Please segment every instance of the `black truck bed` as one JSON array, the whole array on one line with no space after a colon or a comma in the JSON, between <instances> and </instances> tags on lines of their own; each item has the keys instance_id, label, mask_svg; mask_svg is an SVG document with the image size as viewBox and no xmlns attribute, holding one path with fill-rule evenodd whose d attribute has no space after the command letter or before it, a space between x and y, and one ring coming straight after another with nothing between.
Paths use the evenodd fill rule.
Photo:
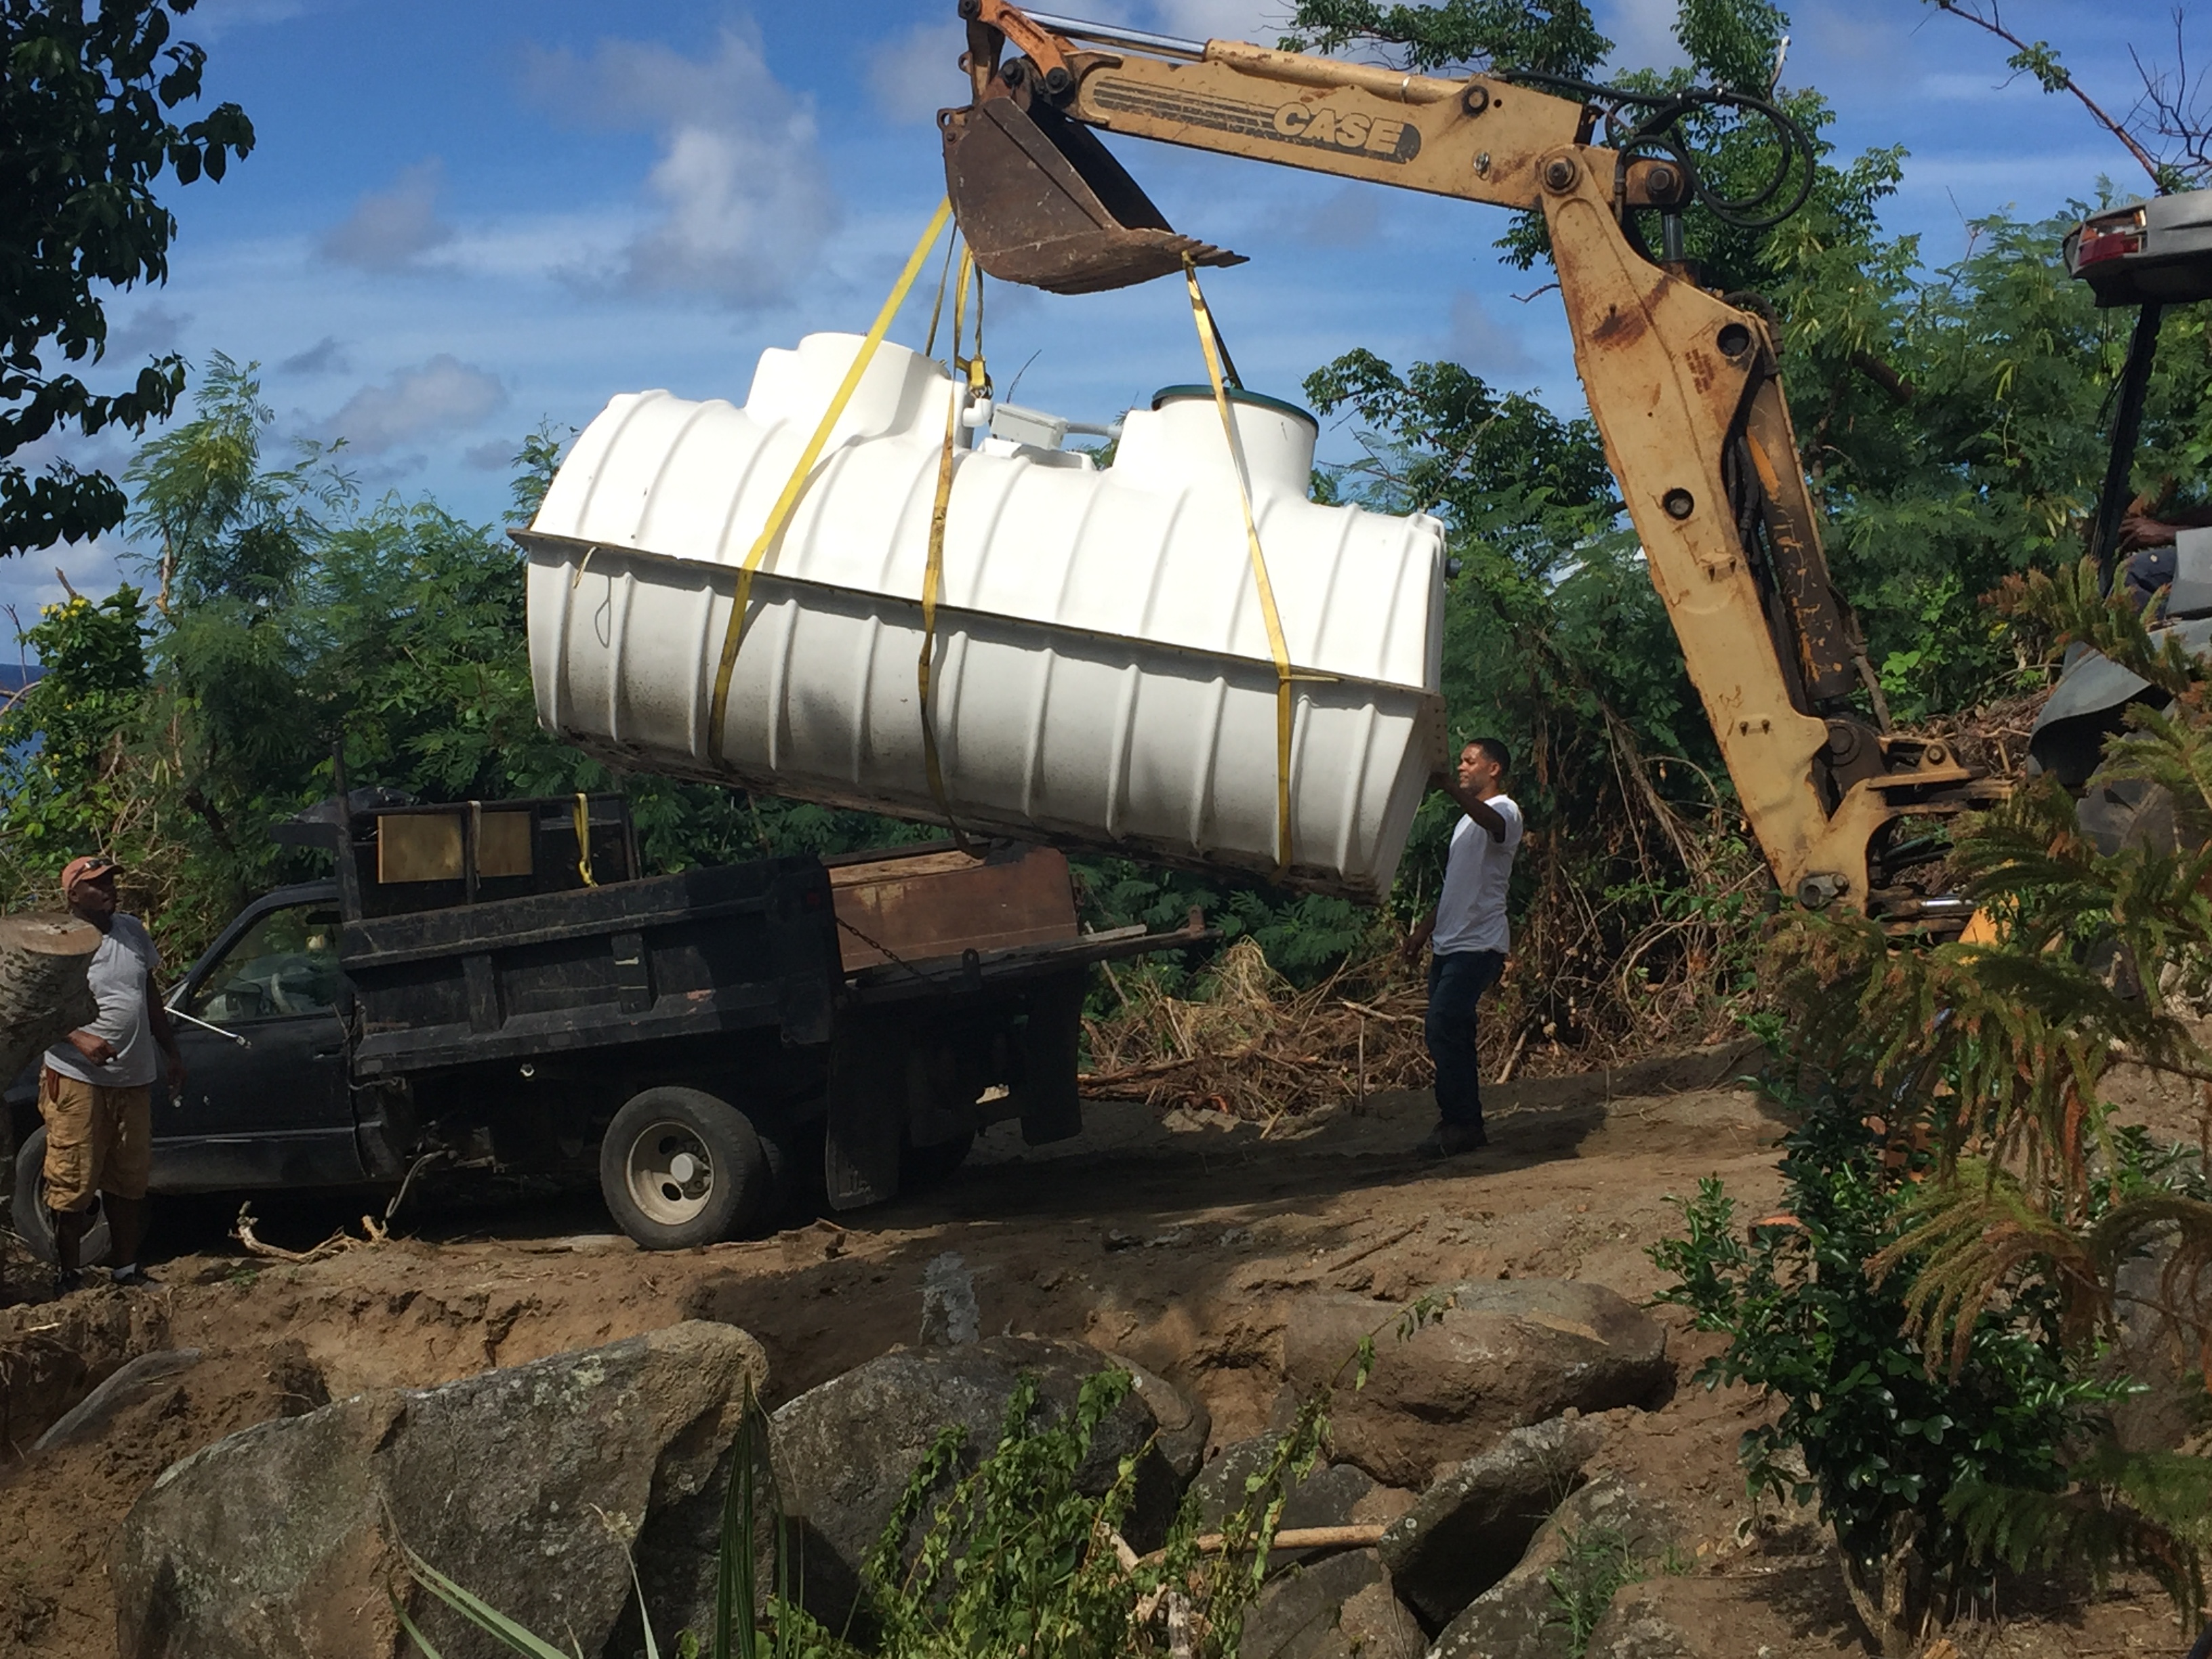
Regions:
<instances>
[{"instance_id":1,"label":"black truck bed","mask_svg":"<svg viewBox=\"0 0 2212 1659\"><path fill-rule=\"evenodd\" d=\"M349 920L340 936L340 959L359 1000L355 1073L364 1079L746 1029L778 1030L787 1042L828 1042L839 974L837 935L828 878L817 860L796 855L441 909Z\"/></svg>"}]
</instances>

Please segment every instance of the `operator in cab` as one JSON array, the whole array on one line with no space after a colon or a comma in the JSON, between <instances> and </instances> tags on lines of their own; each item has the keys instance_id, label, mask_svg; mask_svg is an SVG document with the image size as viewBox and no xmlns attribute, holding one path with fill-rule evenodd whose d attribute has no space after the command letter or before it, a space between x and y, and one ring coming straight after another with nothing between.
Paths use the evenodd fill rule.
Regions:
<instances>
[{"instance_id":1,"label":"operator in cab","mask_svg":"<svg viewBox=\"0 0 2212 1659\"><path fill-rule=\"evenodd\" d=\"M1414 928L1403 948L1408 960L1416 960L1425 945L1431 950L1425 1039L1434 1064L1440 1122L1415 1149L1418 1155L1433 1159L1457 1156L1487 1145L1481 1109L1480 1064L1477 1043L1479 1001L1501 977L1510 941L1505 908L1512 863L1523 834L1522 811L1504 790L1511 755L1503 741L1485 736L1468 743L1460 753L1455 778L1441 786L1464 811L1449 843L1445 876L1435 912Z\"/></svg>"}]
</instances>

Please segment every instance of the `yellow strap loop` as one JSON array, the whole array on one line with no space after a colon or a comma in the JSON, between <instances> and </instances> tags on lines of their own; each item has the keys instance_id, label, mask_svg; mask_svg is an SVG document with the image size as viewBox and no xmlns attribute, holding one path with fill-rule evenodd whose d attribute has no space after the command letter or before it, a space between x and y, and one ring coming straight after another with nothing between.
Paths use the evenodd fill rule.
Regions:
<instances>
[{"instance_id":1,"label":"yellow strap loop","mask_svg":"<svg viewBox=\"0 0 2212 1659\"><path fill-rule=\"evenodd\" d=\"M927 782L933 799L961 851L975 853L952 811L944 781L931 698L937 608L943 584L943 560L958 426L965 399L957 383L949 389L948 412L933 502L921 597L923 634L917 665L917 684ZM959 356L966 301L972 271L976 296L976 342L974 355L965 362L968 393L978 396L988 385L981 341L981 272L975 268L971 252L963 244L955 289L951 354L956 369L963 366Z\"/></svg>"},{"instance_id":2,"label":"yellow strap loop","mask_svg":"<svg viewBox=\"0 0 2212 1659\"><path fill-rule=\"evenodd\" d=\"M1253 574L1277 678L1277 876L1287 875L1292 861L1292 828L1291 812L1291 773L1293 726L1293 672L1254 514L1242 444L1234 422L1212 317L1200 289L1194 263L1187 253L1183 261L1194 318L1236 477Z\"/></svg>"},{"instance_id":3,"label":"yellow strap loop","mask_svg":"<svg viewBox=\"0 0 2212 1659\"><path fill-rule=\"evenodd\" d=\"M717 764L724 759L724 734L732 678L742 638L753 577L769 550L781 534L805 487L822 450L908 295L934 243L951 216L949 198L940 203L801 455L740 569L714 681L709 715L708 752Z\"/></svg>"},{"instance_id":4,"label":"yellow strap loop","mask_svg":"<svg viewBox=\"0 0 2212 1659\"><path fill-rule=\"evenodd\" d=\"M577 867L579 874L586 888L597 885L593 872L590 843L589 798L586 793L579 792L575 794L573 811L574 823L579 848Z\"/></svg>"}]
</instances>

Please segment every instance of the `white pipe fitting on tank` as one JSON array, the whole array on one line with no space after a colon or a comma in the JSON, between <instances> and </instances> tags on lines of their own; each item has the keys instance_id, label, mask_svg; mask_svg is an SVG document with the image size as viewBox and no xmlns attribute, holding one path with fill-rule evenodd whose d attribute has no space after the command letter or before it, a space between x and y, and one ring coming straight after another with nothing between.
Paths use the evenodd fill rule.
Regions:
<instances>
[{"instance_id":1,"label":"white pipe fitting on tank","mask_svg":"<svg viewBox=\"0 0 2212 1659\"><path fill-rule=\"evenodd\" d=\"M755 578L717 760L706 726L737 573L860 344L857 336L821 333L763 356L745 405L690 402L659 392L617 396L578 440L528 532L531 659L541 721L587 751L615 763L925 819L941 817L927 783L916 685L922 580L949 399L966 391L931 359L885 343L862 376L794 513ZM1113 462L996 439L955 451L932 695L947 802L962 828L1205 868L1273 873L1277 845L1273 669L1252 574L1229 447L1209 387L1173 387L1127 416ZM1439 523L1309 501L1316 423L1293 406L1239 392L1232 405L1266 558L1297 680L1291 786L1292 884L1370 899L1387 891L1428 778L1444 765L1440 679L1444 546Z\"/></svg>"}]
</instances>

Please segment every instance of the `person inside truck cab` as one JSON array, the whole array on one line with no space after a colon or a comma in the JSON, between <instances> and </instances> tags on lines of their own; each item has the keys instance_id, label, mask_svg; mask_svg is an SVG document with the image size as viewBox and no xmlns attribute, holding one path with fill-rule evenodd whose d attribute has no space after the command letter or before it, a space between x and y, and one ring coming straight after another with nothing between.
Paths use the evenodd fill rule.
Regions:
<instances>
[{"instance_id":1,"label":"person inside truck cab","mask_svg":"<svg viewBox=\"0 0 2212 1659\"><path fill-rule=\"evenodd\" d=\"M80 1283L79 1250L97 1201L104 1207L110 1231L112 1280L126 1286L150 1282L138 1260L146 1230L147 1191L150 1170L151 1087L161 1055L173 1097L183 1089L185 1068L170 1021L154 986L160 957L143 923L117 910L117 863L95 855L73 860L63 872L62 886L70 910L104 935L88 967L88 984L97 1010L94 1020L46 1051L40 1074L37 1103L47 1130L44 1176L57 1262L56 1295L66 1294Z\"/></svg>"},{"instance_id":2,"label":"person inside truck cab","mask_svg":"<svg viewBox=\"0 0 2212 1659\"><path fill-rule=\"evenodd\" d=\"M2170 504L2174 485L2169 478L2157 489L2133 499L2122 520L2118 550L2124 558L2118 580L2127 595L2140 608L2162 590L2169 590L2165 609L2168 615L2196 596L2174 591L2178 578L2191 590L2203 580L2199 571L2212 570L2212 507L2175 509ZM2185 575L2181 568L2185 564L2192 568Z\"/></svg>"}]
</instances>

